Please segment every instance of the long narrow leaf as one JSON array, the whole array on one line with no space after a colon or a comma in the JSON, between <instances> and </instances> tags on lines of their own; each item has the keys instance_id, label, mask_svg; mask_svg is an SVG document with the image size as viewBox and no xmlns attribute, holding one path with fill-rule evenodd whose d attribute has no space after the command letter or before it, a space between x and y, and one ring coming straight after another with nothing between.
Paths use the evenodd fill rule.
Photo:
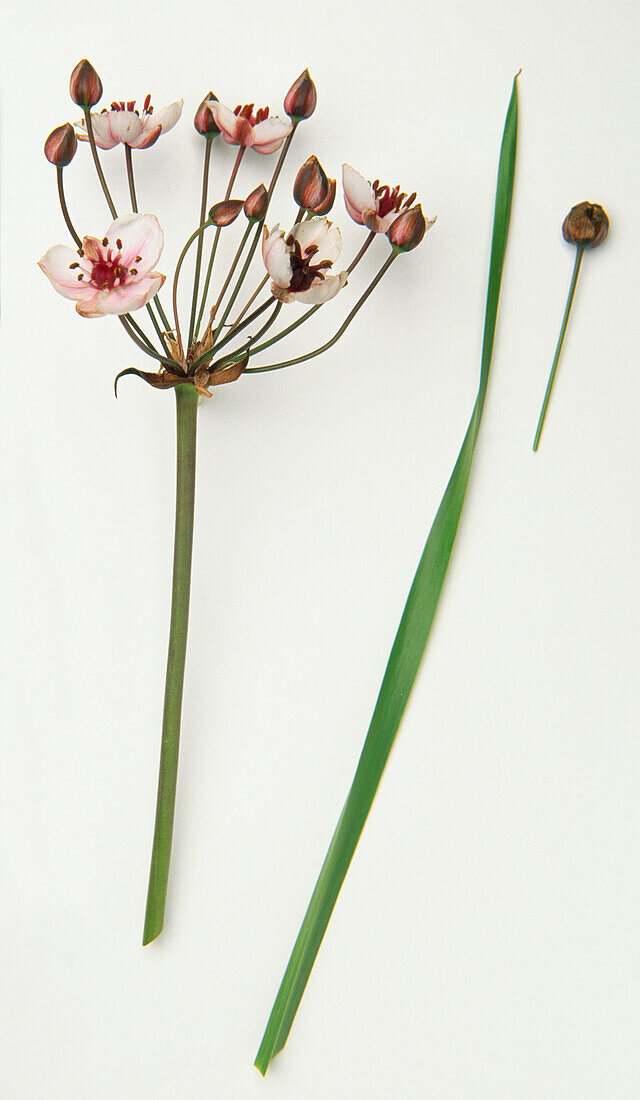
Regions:
<instances>
[{"instance_id":1,"label":"long narrow leaf","mask_svg":"<svg viewBox=\"0 0 640 1100\"><path fill-rule=\"evenodd\" d=\"M264 1076L271 1061L285 1045L311 971L374 798L414 682L425 649L443 585L464 502L487 391L514 183L518 109L516 76L507 113L499 162L479 389L465 438L430 532L400 622L354 779L335 831L271 1013L255 1064Z\"/></svg>"}]
</instances>

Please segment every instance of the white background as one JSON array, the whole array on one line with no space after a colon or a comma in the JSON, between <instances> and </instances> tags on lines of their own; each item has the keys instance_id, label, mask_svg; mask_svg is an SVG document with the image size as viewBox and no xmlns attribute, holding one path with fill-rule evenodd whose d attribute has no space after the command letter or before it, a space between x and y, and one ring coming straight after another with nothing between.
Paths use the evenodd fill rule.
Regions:
<instances>
[{"instance_id":1,"label":"white background","mask_svg":"<svg viewBox=\"0 0 640 1100\"><path fill-rule=\"evenodd\" d=\"M511 0L305 5L247 0L235 9L202 2L156 5L18 3L5 13L2 40L2 820L3 1095L12 1100L249 1099L630 1100L640 1096L640 741L638 737L638 306L637 10L631 0L607 4ZM193 594L174 853L165 933L151 948L139 947L154 808L169 602L174 480L174 398L126 378L114 402L112 376L127 365L147 366L115 320L85 322L50 287L35 262L51 243L67 240L42 142L52 127L79 114L67 95L68 74L85 54L94 61L110 98L186 99L182 123L150 151L135 155L141 208L158 213L168 238L161 268L169 272L198 215L202 143L192 127L193 110L209 88L230 105L254 99L277 110L292 79L308 64L320 90L316 115L300 129L272 210L273 220L292 220L292 173L314 151L332 176L347 159L368 176L415 188L436 225L420 249L398 262L340 344L313 362L223 387L200 410ZM252 1064L279 982L352 776L409 584L465 430L476 391L498 149L513 75L521 66L519 147L513 215L490 391L466 508L428 651L385 776L285 1051L262 1081ZM569 206L586 198L607 207L610 237L585 263L540 453L530 450L574 259L559 230ZM66 175L70 208L82 232L102 234L110 221L84 145ZM379 241L347 291L286 345L286 356L323 342L387 252ZM249 153L238 178L242 195L269 173L273 162ZM103 154L117 202L126 209L122 150ZM233 152L218 141L214 155L215 198L223 191ZM348 260L363 239L338 200Z\"/></svg>"}]
</instances>

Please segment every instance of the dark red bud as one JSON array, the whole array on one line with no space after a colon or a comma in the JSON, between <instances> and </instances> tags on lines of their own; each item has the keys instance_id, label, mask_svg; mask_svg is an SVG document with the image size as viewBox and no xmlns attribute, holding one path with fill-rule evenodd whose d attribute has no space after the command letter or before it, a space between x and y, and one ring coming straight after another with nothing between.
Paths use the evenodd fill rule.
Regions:
<instances>
[{"instance_id":1,"label":"dark red bud","mask_svg":"<svg viewBox=\"0 0 640 1100\"><path fill-rule=\"evenodd\" d=\"M589 248L593 248L602 243L607 235L609 227L609 219L602 206L585 201L573 207L565 219L562 230L564 238L567 242Z\"/></svg>"},{"instance_id":2,"label":"dark red bud","mask_svg":"<svg viewBox=\"0 0 640 1100\"><path fill-rule=\"evenodd\" d=\"M244 205L244 211L247 218L251 221L262 221L266 216L269 200L267 189L262 183L246 198Z\"/></svg>"},{"instance_id":3,"label":"dark red bud","mask_svg":"<svg viewBox=\"0 0 640 1100\"><path fill-rule=\"evenodd\" d=\"M419 245L428 229L420 204L400 214L391 225L387 233L388 238L393 248L398 251L410 251Z\"/></svg>"},{"instance_id":4,"label":"dark red bud","mask_svg":"<svg viewBox=\"0 0 640 1100\"><path fill-rule=\"evenodd\" d=\"M95 105L101 98L103 91L101 80L93 66L87 59L82 59L75 67L71 75L69 87L71 97L75 103L86 109Z\"/></svg>"},{"instance_id":5,"label":"dark red bud","mask_svg":"<svg viewBox=\"0 0 640 1100\"><path fill-rule=\"evenodd\" d=\"M53 130L46 140L44 147L45 156L55 167L63 167L68 165L74 157L77 147L77 138L73 126L68 122Z\"/></svg>"},{"instance_id":6,"label":"dark red bud","mask_svg":"<svg viewBox=\"0 0 640 1100\"><path fill-rule=\"evenodd\" d=\"M212 137L220 132L210 108L207 104L210 100L218 101L218 97L211 91L202 101L195 115L194 121L194 125L197 131L204 136Z\"/></svg>"},{"instance_id":7,"label":"dark red bud","mask_svg":"<svg viewBox=\"0 0 640 1100\"><path fill-rule=\"evenodd\" d=\"M329 191L329 180L316 155L311 155L298 171L294 184L293 191L294 199L303 210L314 211L326 201Z\"/></svg>"},{"instance_id":8,"label":"dark red bud","mask_svg":"<svg viewBox=\"0 0 640 1100\"><path fill-rule=\"evenodd\" d=\"M309 118L315 110L317 102L317 92L316 87L307 69L305 69L293 84L287 94L284 101L284 108L287 114L295 121Z\"/></svg>"},{"instance_id":9,"label":"dark red bud","mask_svg":"<svg viewBox=\"0 0 640 1100\"><path fill-rule=\"evenodd\" d=\"M229 199L217 203L211 207L208 217L210 222L219 227L225 227L232 223L238 216L243 209L244 205L244 200L233 200Z\"/></svg>"},{"instance_id":10,"label":"dark red bud","mask_svg":"<svg viewBox=\"0 0 640 1100\"><path fill-rule=\"evenodd\" d=\"M316 215L325 215L330 212L334 204L336 195L336 179L329 179L328 182L329 186L327 195L324 202L314 208L313 213Z\"/></svg>"}]
</instances>

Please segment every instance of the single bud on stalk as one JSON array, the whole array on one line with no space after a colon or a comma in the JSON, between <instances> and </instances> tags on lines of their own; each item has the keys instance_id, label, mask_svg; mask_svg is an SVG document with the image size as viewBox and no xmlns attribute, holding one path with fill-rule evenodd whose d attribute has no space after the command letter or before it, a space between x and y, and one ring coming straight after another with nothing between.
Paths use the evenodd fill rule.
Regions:
<instances>
[{"instance_id":1,"label":"single bud on stalk","mask_svg":"<svg viewBox=\"0 0 640 1100\"><path fill-rule=\"evenodd\" d=\"M212 206L209 212L208 219L211 223L219 227L225 227L232 223L237 218L244 207L244 201L228 199L217 203Z\"/></svg>"},{"instance_id":2,"label":"single bud on stalk","mask_svg":"<svg viewBox=\"0 0 640 1100\"><path fill-rule=\"evenodd\" d=\"M296 202L303 210L317 212L317 208L325 203L329 193L330 187L328 178L316 156L312 154L298 171L293 188L293 195Z\"/></svg>"},{"instance_id":3,"label":"single bud on stalk","mask_svg":"<svg viewBox=\"0 0 640 1100\"><path fill-rule=\"evenodd\" d=\"M584 201L574 206L564 220L562 230L565 241L576 246L576 252L572 277L559 336L534 439L533 448L534 453L538 450L543 428L571 311L581 265L585 251L596 247L604 241L609 229L609 219L603 208L599 205Z\"/></svg>"},{"instance_id":4,"label":"single bud on stalk","mask_svg":"<svg viewBox=\"0 0 640 1100\"><path fill-rule=\"evenodd\" d=\"M393 248L397 251L405 252L413 249L420 244L428 228L420 204L399 215L394 221L387 232L387 236Z\"/></svg>"},{"instance_id":5,"label":"single bud on stalk","mask_svg":"<svg viewBox=\"0 0 640 1100\"><path fill-rule=\"evenodd\" d=\"M255 222L262 221L265 217L267 212L269 200L267 190L264 184L260 184L247 198L244 203L244 213L250 222Z\"/></svg>"},{"instance_id":6,"label":"single bud on stalk","mask_svg":"<svg viewBox=\"0 0 640 1100\"><path fill-rule=\"evenodd\" d=\"M313 209L313 213L319 216L323 216L329 213L333 207L336 195L336 179L329 179L329 188L325 200Z\"/></svg>"},{"instance_id":7,"label":"single bud on stalk","mask_svg":"<svg viewBox=\"0 0 640 1100\"><path fill-rule=\"evenodd\" d=\"M307 69L305 69L289 89L284 101L284 108L287 114L296 122L310 117L316 108L317 100L317 92L316 87Z\"/></svg>"},{"instance_id":8,"label":"single bud on stalk","mask_svg":"<svg viewBox=\"0 0 640 1100\"><path fill-rule=\"evenodd\" d=\"M73 158L77 149L77 138L73 126L68 122L53 130L46 140L44 147L45 155L49 162L57 167L67 166Z\"/></svg>"},{"instance_id":9,"label":"single bud on stalk","mask_svg":"<svg viewBox=\"0 0 640 1100\"><path fill-rule=\"evenodd\" d=\"M585 201L574 206L566 217L562 229L564 239L569 243L592 249L602 243L607 235L609 227L609 219L602 206Z\"/></svg>"},{"instance_id":10,"label":"single bud on stalk","mask_svg":"<svg viewBox=\"0 0 640 1100\"><path fill-rule=\"evenodd\" d=\"M75 67L70 78L69 90L71 97L75 103L86 109L95 105L101 98L103 91L101 80L94 67L87 59L82 59Z\"/></svg>"},{"instance_id":11,"label":"single bud on stalk","mask_svg":"<svg viewBox=\"0 0 640 1100\"><path fill-rule=\"evenodd\" d=\"M213 92L209 92L205 97L199 106L194 118L194 125L198 133L206 137L212 137L220 132L208 103L211 100L218 102L218 98Z\"/></svg>"}]
</instances>

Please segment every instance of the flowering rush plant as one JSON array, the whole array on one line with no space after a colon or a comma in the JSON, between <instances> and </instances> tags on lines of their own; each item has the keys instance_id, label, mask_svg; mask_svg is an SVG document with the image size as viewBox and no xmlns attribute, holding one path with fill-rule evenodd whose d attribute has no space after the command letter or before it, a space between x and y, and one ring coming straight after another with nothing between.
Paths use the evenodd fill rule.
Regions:
<instances>
[{"instance_id":1,"label":"flowering rush plant","mask_svg":"<svg viewBox=\"0 0 640 1100\"><path fill-rule=\"evenodd\" d=\"M188 620L195 490L197 405L199 398L210 398L215 387L258 372L275 370L311 359L329 348L342 336L397 257L416 248L433 222L425 218L415 196L368 179L346 163L341 171L346 212L363 230L362 246L349 261L342 260L341 230L329 218L336 196L336 180L329 177L314 155L299 168L293 188L296 212L279 214L287 229L270 216L275 188L299 125L316 111L317 91L306 69L286 92L283 116L251 103L229 109L210 91L195 110L194 127L202 142L203 171L200 209L170 280L161 269L164 233L156 213L141 212L135 184L133 151L147 154L182 118L183 100L155 110L148 95L140 109L133 100L112 100L110 107L97 108L103 97L102 81L86 58L73 68L69 91L83 118L56 127L45 142L45 156L55 167L62 214L73 243L51 246L38 263L57 293L73 302L81 318L116 316L140 354L152 360L153 370L127 366L115 379L132 374L156 389L174 389L177 409L177 478L172 600L157 804L143 940L146 945L162 932L171 853ZM371 282L360 291L348 312L322 345L293 358L265 363L265 354L335 298L350 291L349 283L365 253L378 240L383 260ZM94 235L80 232L67 207L63 176L78 150L78 142L88 146L111 220ZM131 211L117 211L102 163L116 146L123 147ZM221 140L237 150L225 192L214 203L210 194L210 166L213 149ZM243 227L237 248L226 273L213 283L220 237L233 223ZM179 287L192 260L193 287L188 315L180 315ZM240 170L247 151L260 155L252 160L266 182L244 182ZM255 286L247 288L254 257L264 268ZM274 329L291 305L296 318ZM132 314L146 311L146 325ZM170 307L161 298L162 291L169 291Z\"/></svg>"}]
</instances>

